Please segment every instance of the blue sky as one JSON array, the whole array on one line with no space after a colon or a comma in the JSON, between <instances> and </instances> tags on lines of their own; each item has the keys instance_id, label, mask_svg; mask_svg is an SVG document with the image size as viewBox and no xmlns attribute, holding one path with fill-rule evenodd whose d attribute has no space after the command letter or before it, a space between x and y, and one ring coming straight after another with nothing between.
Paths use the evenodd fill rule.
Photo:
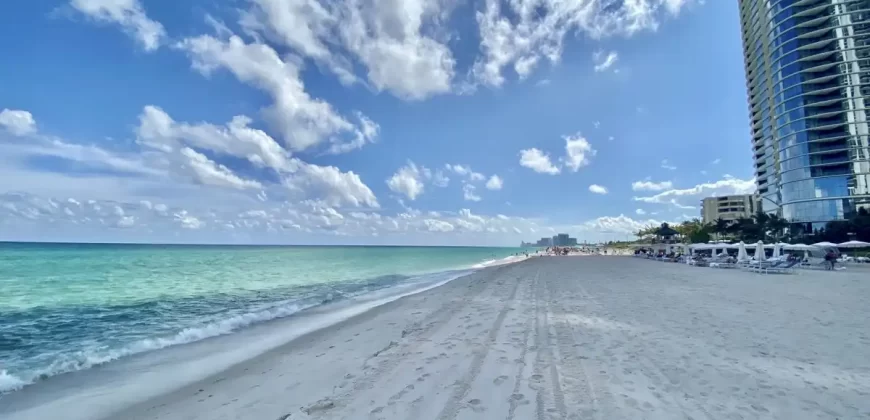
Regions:
<instances>
[{"instance_id":1,"label":"blue sky","mask_svg":"<svg viewBox=\"0 0 870 420\"><path fill-rule=\"evenodd\" d=\"M183 5L135 0L11 2L0 15L0 37L17 41L0 44L0 180L0 240L32 240L225 243L511 245L564 231L588 241L626 238L641 225L698 217L700 197L753 191L743 65L736 3L691 0L441 1L193 0Z\"/></svg>"}]
</instances>

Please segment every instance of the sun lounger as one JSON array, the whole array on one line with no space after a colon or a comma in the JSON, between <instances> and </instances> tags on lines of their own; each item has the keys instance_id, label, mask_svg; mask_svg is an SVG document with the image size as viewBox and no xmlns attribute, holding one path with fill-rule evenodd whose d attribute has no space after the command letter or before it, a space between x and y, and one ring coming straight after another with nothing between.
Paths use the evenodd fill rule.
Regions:
<instances>
[{"instance_id":1,"label":"sun lounger","mask_svg":"<svg viewBox=\"0 0 870 420\"><path fill-rule=\"evenodd\" d=\"M784 265L778 265L769 267L763 272L766 274L774 273L779 274L783 274L796 272L797 265L800 264L800 260L794 260L788 262Z\"/></svg>"}]
</instances>

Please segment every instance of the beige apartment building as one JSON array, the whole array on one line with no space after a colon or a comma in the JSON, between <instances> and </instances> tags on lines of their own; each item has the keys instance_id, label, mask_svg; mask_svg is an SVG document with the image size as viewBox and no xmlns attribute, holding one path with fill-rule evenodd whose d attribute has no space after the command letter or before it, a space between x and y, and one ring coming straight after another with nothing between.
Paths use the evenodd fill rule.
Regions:
<instances>
[{"instance_id":1,"label":"beige apartment building","mask_svg":"<svg viewBox=\"0 0 870 420\"><path fill-rule=\"evenodd\" d=\"M756 213L759 208L758 203L759 199L758 195L752 194L746 194L742 195L734 195L703 198L702 202L701 213L703 223L715 223L717 219L734 220L743 217L750 217Z\"/></svg>"}]
</instances>

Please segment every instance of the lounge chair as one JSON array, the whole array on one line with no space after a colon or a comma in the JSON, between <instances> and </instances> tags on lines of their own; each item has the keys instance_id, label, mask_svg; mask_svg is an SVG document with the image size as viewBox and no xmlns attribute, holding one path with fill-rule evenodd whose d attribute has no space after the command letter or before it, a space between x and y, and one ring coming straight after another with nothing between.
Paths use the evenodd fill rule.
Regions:
<instances>
[{"instance_id":1,"label":"lounge chair","mask_svg":"<svg viewBox=\"0 0 870 420\"><path fill-rule=\"evenodd\" d=\"M764 273L773 268L774 269L780 266L787 261L780 259L769 259L771 260L761 261L756 264L750 264L749 269L751 271L759 273Z\"/></svg>"},{"instance_id":2,"label":"lounge chair","mask_svg":"<svg viewBox=\"0 0 870 420\"><path fill-rule=\"evenodd\" d=\"M766 274L774 273L781 274L792 273L796 272L796 267L802 261L798 260L787 261L786 265L777 265L769 267L763 272Z\"/></svg>"}]
</instances>

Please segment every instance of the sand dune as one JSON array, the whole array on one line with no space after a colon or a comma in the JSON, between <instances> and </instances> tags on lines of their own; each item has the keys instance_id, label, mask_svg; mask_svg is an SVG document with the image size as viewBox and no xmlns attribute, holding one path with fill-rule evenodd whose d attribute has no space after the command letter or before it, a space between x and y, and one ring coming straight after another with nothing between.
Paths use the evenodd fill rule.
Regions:
<instances>
[{"instance_id":1,"label":"sand dune","mask_svg":"<svg viewBox=\"0 0 870 420\"><path fill-rule=\"evenodd\" d=\"M870 285L863 274L815 273L787 276L770 276L661 263L625 257L592 257L584 258L536 258L516 264L487 269L426 292L404 298L337 325L309 335L196 384L121 411L112 419L433 419L853 419L870 417L870 308L866 303Z\"/></svg>"}]
</instances>

